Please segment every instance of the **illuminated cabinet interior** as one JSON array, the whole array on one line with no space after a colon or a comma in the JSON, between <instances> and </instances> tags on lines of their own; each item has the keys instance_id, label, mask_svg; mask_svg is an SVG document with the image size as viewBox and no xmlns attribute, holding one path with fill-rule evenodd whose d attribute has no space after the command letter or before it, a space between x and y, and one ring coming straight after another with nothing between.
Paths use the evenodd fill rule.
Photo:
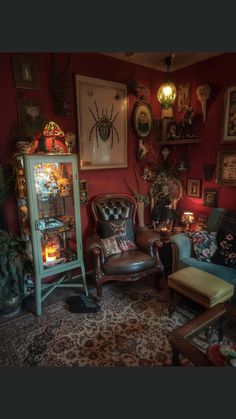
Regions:
<instances>
[{"instance_id":1,"label":"illuminated cabinet interior","mask_svg":"<svg viewBox=\"0 0 236 419\"><path fill-rule=\"evenodd\" d=\"M43 155L33 154L31 155L17 155L16 160L18 198L18 209L20 221L22 239L26 241L26 247L29 255L33 260L34 271L32 288L35 293L36 307L36 314L41 316L42 302L56 287L84 287L86 295L87 291L82 246L80 207L77 155L67 154L55 155L51 154ZM58 274L55 282L42 281L54 274ZM73 280L82 275L83 284ZM76 273L78 267L82 273Z\"/></svg>"}]
</instances>

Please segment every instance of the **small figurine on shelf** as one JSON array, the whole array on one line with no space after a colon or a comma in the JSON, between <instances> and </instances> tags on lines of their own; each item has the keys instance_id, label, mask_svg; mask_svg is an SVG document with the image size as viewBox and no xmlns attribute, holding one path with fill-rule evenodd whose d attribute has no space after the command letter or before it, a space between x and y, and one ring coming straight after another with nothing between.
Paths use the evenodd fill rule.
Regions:
<instances>
[{"instance_id":1,"label":"small figurine on shelf","mask_svg":"<svg viewBox=\"0 0 236 419\"><path fill-rule=\"evenodd\" d=\"M72 153L72 151L76 141L76 136L73 132L69 131L67 132L66 133L64 141L67 147L67 151L68 153Z\"/></svg>"},{"instance_id":2,"label":"small figurine on shelf","mask_svg":"<svg viewBox=\"0 0 236 419\"><path fill-rule=\"evenodd\" d=\"M181 123L180 124L178 132L178 138L181 139L186 139L193 138L195 137L192 132L192 122L194 110L193 109L191 105L186 111L184 115L184 117Z\"/></svg>"}]
</instances>

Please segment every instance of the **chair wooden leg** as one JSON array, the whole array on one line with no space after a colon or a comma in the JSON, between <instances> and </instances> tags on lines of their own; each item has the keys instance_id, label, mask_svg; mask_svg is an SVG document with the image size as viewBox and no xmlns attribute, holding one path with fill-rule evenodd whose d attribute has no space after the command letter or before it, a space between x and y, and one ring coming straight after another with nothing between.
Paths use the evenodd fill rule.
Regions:
<instances>
[{"instance_id":1,"label":"chair wooden leg","mask_svg":"<svg viewBox=\"0 0 236 419\"><path fill-rule=\"evenodd\" d=\"M174 298L175 300L175 290L171 288L169 288L170 296L168 307L169 315L172 315L174 313L175 309Z\"/></svg>"},{"instance_id":2,"label":"chair wooden leg","mask_svg":"<svg viewBox=\"0 0 236 419\"><path fill-rule=\"evenodd\" d=\"M102 284L98 282L97 283L97 301L100 301L102 297Z\"/></svg>"},{"instance_id":3,"label":"chair wooden leg","mask_svg":"<svg viewBox=\"0 0 236 419\"><path fill-rule=\"evenodd\" d=\"M157 274L155 278L155 287L157 290L158 291L162 289L161 285L161 281L164 275L164 274L165 273L161 272Z\"/></svg>"}]
</instances>

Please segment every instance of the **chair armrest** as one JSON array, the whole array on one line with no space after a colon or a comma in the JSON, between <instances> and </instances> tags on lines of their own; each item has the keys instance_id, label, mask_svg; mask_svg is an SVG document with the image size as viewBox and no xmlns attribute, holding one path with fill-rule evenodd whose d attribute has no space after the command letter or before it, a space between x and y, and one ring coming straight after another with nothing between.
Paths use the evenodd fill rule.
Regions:
<instances>
[{"instance_id":1,"label":"chair armrest","mask_svg":"<svg viewBox=\"0 0 236 419\"><path fill-rule=\"evenodd\" d=\"M137 229L135 232L135 240L136 244L139 248L145 252L154 256L155 254L154 248L158 248L163 246L163 245L160 239L160 235L155 231L146 229Z\"/></svg>"},{"instance_id":2,"label":"chair armrest","mask_svg":"<svg viewBox=\"0 0 236 419\"><path fill-rule=\"evenodd\" d=\"M186 258L191 257L192 251L192 246L191 241L189 237L188 233L178 233L180 234L172 235L169 237L170 241L176 245L178 250L178 259L181 260Z\"/></svg>"},{"instance_id":3,"label":"chair armrest","mask_svg":"<svg viewBox=\"0 0 236 419\"><path fill-rule=\"evenodd\" d=\"M86 242L86 249L87 253L91 254L93 256L102 258L101 259L101 263L104 263L106 259L102 244L100 237L96 234L92 234L94 235L89 236Z\"/></svg>"}]
</instances>

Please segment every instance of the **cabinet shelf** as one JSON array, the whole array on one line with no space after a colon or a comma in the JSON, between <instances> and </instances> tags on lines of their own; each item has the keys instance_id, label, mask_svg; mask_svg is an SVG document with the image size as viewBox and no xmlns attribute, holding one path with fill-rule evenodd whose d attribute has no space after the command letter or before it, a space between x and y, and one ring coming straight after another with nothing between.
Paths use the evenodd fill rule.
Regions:
<instances>
[{"instance_id":1,"label":"cabinet shelf","mask_svg":"<svg viewBox=\"0 0 236 419\"><path fill-rule=\"evenodd\" d=\"M201 139L197 138L198 139L186 139L174 140L158 141L158 143L157 144L162 146L163 145L175 145L190 144L194 144L201 143Z\"/></svg>"}]
</instances>

